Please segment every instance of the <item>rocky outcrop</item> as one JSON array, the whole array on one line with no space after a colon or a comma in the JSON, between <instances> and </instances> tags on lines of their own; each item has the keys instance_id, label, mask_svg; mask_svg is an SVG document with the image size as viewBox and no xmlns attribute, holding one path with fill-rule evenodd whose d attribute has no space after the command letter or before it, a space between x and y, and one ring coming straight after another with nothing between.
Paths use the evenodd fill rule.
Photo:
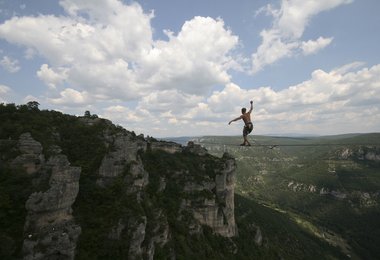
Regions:
<instances>
[{"instance_id":1,"label":"rocky outcrop","mask_svg":"<svg viewBox=\"0 0 380 260\"><path fill-rule=\"evenodd\" d=\"M341 199L342 200L347 198L347 194L343 192L342 192L339 190L333 190L329 191L331 190L325 188L321 188L320 192L318 193L321 195L329 195L337 199Z\"/></svg>"},{"instance_id":2,"label":"rocky outcrop","mask_svg":"<svg viewBox=\"0 0 380 260\"><path fill-rule=\"evenodd\" d=\"M363 161L369 161L380 162L380 148L377 146L359 146L361 147L353 148L344 148L337 151L338 158L344 160L351 159Z\"/></svg>"},{"instance_id":3,"label":"rocky outcrop","mask_svg":"<svg viewBox=\"0 0 380 260\"><path fill-rule=\"evenodd\" d=\"M105 135L105 139L110 151L106 154L102 161L101 165L99 169L99 174L98 185L103 186L105 185L114 178L120 176L126 169L127 165L138 160L137 155L139 151L146 151L147 143L142 139L137 138L128 133L129 134L120 133L115 135L111 135L106 133Z\"/></svg>"},{"instance_id":4,"label":"rocky outcrop","mask_svg":"<svg viewBox=\"0 0 380 260\"><path fill-rule=\"evenodd\" d=\"M10 165L14 168L21 167L29 174L33 174L39 171L44 163L45 159L42 153L42 145L38 142L33 139L30 133L25 133L20 136L18 143L18 149L21 154L14 159Z\"/></svg>"},{"instance_id":5,"label":"rocky outcrop","mask_svg":"<svg viewBox=\"0 0 380 260\"><path fill-rule=\"evenodd\" d=\"M237 235L237 227L235 223L234 212L234 194L235 176L236 162L231 156L226 153L223 155L224 165L216 174L215 179L211 179L210 181L199 184L191 182L186 183L184 190L190 194L197 192L199 193L208 194L208 196L202 196L197 200L193 200L183 199L182 208L192 212L196 220L198 220L201 225L206 225L212 228L214 232L226 237L232 237ZM194 147L190 147L191 150ZM194 152L198 152L196 149Z\"/></svg>"},{"instance_id":6,"label":"rocky outcrop","mask_svg":"<svg viewBox=\"0 0 380 260\"><path fill-rule=\"evenodd\" d=\"M160 150L169 153L174 154L172 153L182 152L182 148L183 149L181 145L173 142L155 141L149 143L151 149L154 151Z\"/></svg>"},{"instance_id":7,"label":"rocky outcrop","mask_svg":"<svg viewBox=\"0 0 380 260\"><path fill-rule=\"evenodd\" d=\"M171 232L167 214L162 208L158 208L150 202L147 189L152 173L148 171L140 157L143 152L161 152L171 154L194 154L195 158L207 156L207 150L191 143L185 147L169 142L158 142L150 140L146 143L140 139L131 138L128 134L126 134L107 139L112 149L103 159L99 172L99 178L97 182L101 187L106 187L114 180L121 177L126 185L125 191L136 208L150 207L149 217L143 211L136 211L128 214L118 221L118 224L111 229L108 238L119 241L123 237L130 237L130 241L128 253L128 259L154 259L156 248L165 246L171 240ZM168 184L173 185L180 189L182 203L177 214L178 221L183 222L183 216L189 213L194 217L188 227L190 233L202 233L202 224L210 227L215 233L225 237L232 237L237 235L237 229L234 214L234 192L236 161L229 155L225 153L223 157L215 160L223 163L215 163L213 170L216 174L211 178L205 175L196 177L191 174L187 168L171 173L164 173L156 179L157 184L155 192L158 196L163 196ZM200 166L203 169L211 166L205 164ZM175 200L180 198L170 198Z\"/></svg>"},{"instance_id":8,"label":"rocky outcrop","mask_svg":"<svg viewBox=\"0 0 380 260\"><path fill-rule=\"evenodd\" d=\"M88 126L93 126L102 123L106 123L106 124L111 126L112 124L113 123L109 120L102 118L98 118L98 117L94 115L89 117L84 116L82 117L78 117L79 121Z\"/></svg>"},{"instance_id":9,"label":"rocky outcrop","mask_svg":"<svg viewBox=\"0 0 380 260\"><path fill-rule=\"evenodd\" d=\"M75 200L79 190L79 180L81 169L78 167L72 167L65 155L60 154L61 150L58 146L52 146L49 150L52 155L46 162L43 152L42 144L33 139L30 133L24 133L19 138L17 148L19 155L9 163L12 169L22 169L28 174L33 176L32 185L39 191L31 194L25 204L27 215L25 220L24 231L23 251L24 259L74 259L77 239L81 232L81 228L74 221L71 207Z\"/></svg>"},{"instance_id":10,"label":"rocky outcrop","mask_svg":"<svg viewBox=\"0 0 380 260\"><path fill-rule=\"evenodd\" d=\"M191 235L203 235L205 225L214 233L229 238L237 235L234 211L235 159L226 153L220 158L209 155L206 149L191 142L185 147L175 143L143 138L125 130L106 128L99 138L100 142L104 142L107 151L104 155L99 167L95 172L86 172L86 187L97 188L101 193L95 193L99 200L103 203L101 196L102 189L109 194L116 186L118 195L122 197L116 204L122 210L115 210L117 219L111 218L103 237L107 243L124 243L126 253L122 254L129 259L155 259L157 250L165 250L165 256L172 260L176 258L175 249L171 242L177 225L182 227ZM72 166L58 145L53 144L46 148L49 157L45 159L42 145L28 133L21 135L17 143L14 140L12 146L16 153L8 163L14 169L23 170L28 173L35 188L25 203L26 213L22 250L24 259L74 259L82 228L74 219L72 207L76 200L80 188L79 183L81 168ZM145 156L158 156L166 166L156 172L155 165L149 164ZM86 127L93 127L102 122L97 119L83 122ZM167 200L172 204L170 210L165 208ZM83 224L83 235L90 231ZM81 205L83 197L76 205ZM175 225L172 221L179 221ZM261 240L259 234L257 240Z\"/></svg>"},{"instance_id":11,"label":"rocky outcrop","mask_svg":"<svg viewBox=\"0 0 380 260\"><path fill-rule=\"evenodd\" d=\"M318 192L317 191L317 187L314 185L310 185L302 183L299 183L294 181L290 181L287 186L290 189L296 192L299 191L304 191L314 193Z\"/></svg>"},{"instance_id":12,"label":"rocky outcrop","mask_svg":"<svg viewBox=\"0 0 380 260\"><path fill-rule=\"evenodd\" d=\"M186 147L184 147L184 151L187 152L194 153L199 155L203 155L207 154L207 150L205 148L198 144L196 144L192 141L189 141Z\"/></svg>"},{"instance_id":13,"label":"rocky outcrop","mask_svg":"<svg viewBox=\"0 0 380 260\"><path fill-rule=\"evenodd\" d=\"M313 193L321 195L329 195L337 199L345 199L347 198L347 194L338 190L331 190L327 188L323 187L319 188L315 185L302 183L291 181L287 184L288 189L289 189L295 192L306 192Z\"/></svg>"},{"instance_id":14,"label":"rocky outcrop","mask_svg":"<svg viewBox=\"0 0 380 260\"><path fill-rule=\"evenodd\" d=\"M79 190L79 180L81 168L77 167L71 167L65 155L53 155L43 167L43 171L51 172L49 183L49 188L47 191L34 193L30 196L25 205L28 212L24 229L26 236L23 246L24 259L74 259L77 239L81 232L81 228L73 220L71 207L75 200Z\"/></svg>"},{"instance_id":15,"label":"rocky outcrop","mask_svg":"<svg viewBox=\"0 0 380 260\"><path fill-rule=\"evenodd\" d=\"M324 187L318 187L315 185L301 183L294 181L290 181L287 185L288 189L294 192L305 192L314 193L323 196L329 196L335 199L342 200L349 200L352 206L354 207L358 206L362 208L369 207L373 207L378 205L378 201L380 197L380 192L352 191L351 192L345 191L335 190Z\"/></svg>"},{"instance_id":16,"label":"rocky outcrop","mask_svg":"<svg viewBox=\"0 0 380 260\"><path fill-rule=\"evenodd\" d=\"M359 201L359 205L362 207L368 208L369 207L374 207L378 205L379 203L380 195L380 191L374 192L363 192L355 191L357 192L353 192L351 195Z\"/></svg>"}]
</instances>

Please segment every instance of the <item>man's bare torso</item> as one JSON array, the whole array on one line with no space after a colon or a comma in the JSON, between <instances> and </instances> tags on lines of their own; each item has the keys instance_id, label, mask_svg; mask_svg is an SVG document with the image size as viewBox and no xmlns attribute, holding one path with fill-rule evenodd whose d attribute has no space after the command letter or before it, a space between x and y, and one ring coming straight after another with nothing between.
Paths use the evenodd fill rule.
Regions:
<instances>
[{"instance_id":1,"label":"man's bare torso","mask_svg":"<svg viewBox=\"0 0 380 260\"><path fill-rule=\"evenodd\" d=\"M247 112L243 114L239 117L244 121L245 124L251 123L251 115L250 117L251 113L249 112Z\"/></svg>"}]
</instances>

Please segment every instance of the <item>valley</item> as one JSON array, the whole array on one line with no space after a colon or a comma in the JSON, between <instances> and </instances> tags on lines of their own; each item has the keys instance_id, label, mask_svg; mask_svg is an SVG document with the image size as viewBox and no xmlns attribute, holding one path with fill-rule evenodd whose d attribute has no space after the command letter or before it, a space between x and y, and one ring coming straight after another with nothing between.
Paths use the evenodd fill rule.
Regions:
<instances>
[{"instance_id":1,"label":"valley","mask_svg":"<svg viewBox=\"0 0 380 260\"><path fill-rule=\"evenodd\" d=\"M235 192L264 206L285 214L303 229L340 250L349 259L375 259L380 255L379 244L380 225L378 220L380 216L380 134L350 134L346 135L319 137L279 137L257 136L250 137L251 147L240 147L241 137L201 137L193 140L197 143L201 144L212 154L219 156L226 151L236 158L237 164L236 186Z\"/></svg>"}]
</instances>

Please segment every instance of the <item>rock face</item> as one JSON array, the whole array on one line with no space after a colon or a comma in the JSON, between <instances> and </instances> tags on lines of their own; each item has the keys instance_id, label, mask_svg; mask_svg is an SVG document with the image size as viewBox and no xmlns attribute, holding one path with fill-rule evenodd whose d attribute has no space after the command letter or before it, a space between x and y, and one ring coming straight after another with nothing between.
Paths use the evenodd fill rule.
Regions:
<instances>
[{"instance_id":1,"label":"rock face","mask_svg":"<svg viewBox=\"0 0 380 260\"><path fill-rule=\"evenodd\" d=\"M171 142L162 142L152 141L154 142L150 142L150 148L155 151L159 150L164 151L171 154L182 151L182 146L179 144Z\"/></svg>"},{"instance_id":2,"label":"rock face","mask_svg":"<svg viewBox=\"0 0 380 260\"><path fill-rule=\"evenodd\" d=\"M41 169L41 167L45 160L44 156L42 153L42 145L36 141L32 138L30 133L25 133L20 136L18 144L18 148L21 154L12 161L12 167L20 167L24 168L27 173L31 174L35 173Z\"/></svg>"},{"instance_id":3,"label":"rock face","mask_svg":"<svg viewBox=\"0 0 380 260\"><path fill-rule=\"evenodd\" d=\"M74 259L75 254L76 242L82 230L73 220L71 207L75 200L79 190L79 184L80 168L76 167L71 167L65 155L57 155L51 157L46 164L46 170L51 171L51 176L49 182L49 189L45 192L33 193L26 203L26 207L28 214L26 219L25 230L27 237L24 241L23 250L25 254L24 259L43 259L47 258L56 259Z\"/></svg>"},{"instance_id":4,"label":"rock face","mask_svg":"<svg viewBox=\"0 0 380 260\"><path fill-rule=\"evenodd\" d=\"M349 191L332 190L328 188L324 187L318 187L315 185L301 183L294 181L290 181L287 185L288 189L294 192L306 192L318 194L322 196L329 196L335 199L342 200L349 200L354 207L359 206L357 207L365 208L374 207L378 205L379 196L380 192L355 191L347 192Z\"/></svg>"},{"instance_id":5,"label":"rock face","mask_svg":"<svg viewBox=\"0 0 380 260\"><path fill-rule=\"evenodd\" d=\"M42 148L41 144L34 140L30 134L26 133L21 135L19 141L18 148L21 154L12 161L11 166L16 168L21 166L29 174L36 174L37 177L36 182L42 182L48 178L48 189L44 192L38 192L31 194L25 205L27 212L24 229L25 237L23 245L23 249L24 259L74 259L77 239L81 232L80 228L73 220L71 207L75 200L79 190L79 180L81 169L78 167L72 167L67 159L65 155L58 154L51 156L46 163L42 152Z\"/></svg>"},{"instance_id":6,"label":"rock face","mask_svg":"<svg viewBox=\"0 0 380 260\"><path fill-rule=\"evenodd\" d=\"M206 225L212 228L217 233L225 237L232 237L237 235L237 229L234 216L234 197L235 173L236 165L235 160L226 153L223 155L224 163L224 167L216 174L215 179L208 182L203 182L201 185L193 183L186 183L185 190L189 193L196 191L216 195L205 199L199 203L193 204L191 200L184 200L183 204L185 208L193 212L194 216L202 225Z\"/></svg>"},{"instance_id":7,"label":"rock face","mask_svg":"<svg viewBox=\"0 0 380 260\"><path fill-rule=\"evenodd\" d=\"M380 149L376 146L361 146L354 149L352 148L344 148L338 151L337 152L338 158L345 160L350 159L358 160L365 161L363 160L378 162L380 161Z\"/></svg>"},{"instance_id":8,"label":"rock face","mask_svg":"<svg viewBox=\"0 0 380 260\"><path fill-rule=\"evenodd\" d=\"M117 186L118 197L112 198L123 204L117 204L121 209L115 209L115 218L106 220L111 222L103 231L102 236L106 243L122 245L125 251L121 256L131 259L156 259L161 250L165 250L165 258L177 259L173 239L184 234L176 230L180 225L187 235L202 236L206 225L216 235L228 238L238 235L234 212L235 159L225 153L222 158L213 157L201 146L190 143L185 147L175 143L146 139L126 131L107 131L108 127L99 138L107 150L95 172L87 173L91 174L92 188L104 192L109 192ZM16 146L17 154L8 164L14 169L23 170L31 176L32 181L38 191L31 194L25 203L26 213L22 251L24 259L74 259L77 253L80 235L91 233L83 222L74 219L72 206L77 200L80 187L81 168L72 166L57 144L50 145L47 149L49 156L45 159L43 146L28 133L21 135ZM90 125L86 120L86 127L96 127L97 122L91 121ZM158 156L158 161L149 161L148 156Z\"/></svg>"},{"instance_id":9,"label":"rock face","mask_svg":"<svg viewBox=\"0 0 380 260\"><path fill-rule=\"evenodd\" d=\"M97 184L101 187L107 187L116 179L122 177L123 181L127 186L126 190L131 202L140 207L151 204L149 217L141 212L133 212L133 217L129 214L119 220L117 224L110 231L108 237L117 241L126 236L131 238L128 253L128 259L154 259L157 246L161 248L171 240L171 232L167 214L162 209L155 206L148 199L151 195L147 194L147 187L151 180L151 174L156 174L147 170L141 157L143 152L161 152L169 154L189 154L189 156L201 157L207 155L207 150L191 143L185 147L169 142L145 142L140 139L135 139L127 134L105 139L113 149L103 158L99 171L99 177ZM173 173L169 171L158 178L158 184L154 193L158 195L165 194L168 185L175 185L182 199L181 205L178 210L178 221L182 223L185 212L191 214L193 218L189 232L196 233L202 232L202 224L210 227L215 233L225 237L232 237L237 235L237 229L234 216L234 191L236 162L231 156L225 154L222 159L223 163L214 169L215 175L212 179L206 176L194 178L186 167ZM204 165L201 167L209 167L208 165ZM170 198L175 200L180 198Z\"/></svg>"},{"instance_id":10,"label":"rock face","mask_svg":"<svg viewBox=\"0 0 380 260\"><path fill-rule=\"evenodd\" d=\"M293 191L297 192L298 191L303 191L308 192L315 193L317 192L317 188L316 185L308 184L301 183L293 181L290 181L287 186L287 187Z\"/></svg>"},{"instance_id":11,"label":"rock face","mask_svg":"<svg viewBox=\"0 0 380 260\"><path fill-rule=\"evenodd\" d=\"M106 144L110 147L110 152L106 154L102 161L101 165L99 169L99 177L98 184L102 186L103 185L107 184L108 181L112 181L113 178L121 175L125 169L126 165L137 160L137 155L138 151L146 151L147 143L143 140L134 138L131 134L119 134L113 135L105 134Z\"/></svg>"}]
</instances>

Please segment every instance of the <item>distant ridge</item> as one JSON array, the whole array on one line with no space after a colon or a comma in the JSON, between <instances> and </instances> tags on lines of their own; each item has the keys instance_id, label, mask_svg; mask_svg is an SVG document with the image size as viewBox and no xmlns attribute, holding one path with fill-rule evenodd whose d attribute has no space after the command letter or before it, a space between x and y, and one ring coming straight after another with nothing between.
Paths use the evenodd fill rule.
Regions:
<instances>
[{"instance_id":1,"label":"distant ridge","mask_svg":"<svg viewBox=\"0 0 380 260\"><path fill-rule=\"evenodd\" d=\"M199 136L195 137L195 136L192 137L188 136L184 136L182 137L171 137L159 138L158 140L173 142L183 145L185 145L190 141L196 138L200 138Z\"/></svg>"},{"instance_id":2,"label":"distant ridge","mask_svg":"<svg viewBox=\"0 0 380 260\"><path fill-rule=\"evenodd\" d=\"M317 139L321 140L325 140L327 141L332 139L337 140L345 140L349 141L350 138L354 143L358 143L359 140L366 143L373 142L373 137L380 142L380 138L377 138L380 134L375 132L373 133L347 133L332 135L324 135L302 134L291 133L285 134L276 134L250 135L249 138L251 140L264 140L272 138L276 138L295 139L293 140L302 139L308 139L313 140ZM188 142L194 140L211 139L209 138L221 140L219 139L229 138L238 139L242 137L238 135L222 136L223 135L217 136L206 135L204 136L191 136L173 137L169 137L159 138L159 140L174 142L183 145L187 145Z\"/></svg>"}]
</instances>

